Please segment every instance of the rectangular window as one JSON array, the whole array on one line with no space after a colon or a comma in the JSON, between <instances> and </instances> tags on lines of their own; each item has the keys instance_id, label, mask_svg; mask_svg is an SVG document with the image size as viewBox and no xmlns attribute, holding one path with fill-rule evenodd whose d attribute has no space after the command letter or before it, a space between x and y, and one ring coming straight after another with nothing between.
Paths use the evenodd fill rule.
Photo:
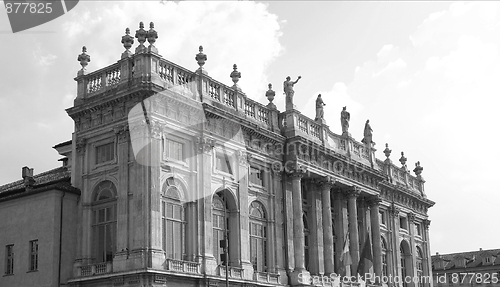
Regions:
<instances>
[{"instance_id":1,"label":"rectangular window","mask_svg":"<svg viewBox=\"0 0 500 287\"><path fill-rule=\"evenodd\" d=\"M5 275L15 274L14 273L14 246L13 244L11 245L7 245L6 248L6 260Z\"/></svg>"},{"instance_id":2,"label":"rectangular window","mask_svg":"<svg viewBox=\"0 0 500 287\"><path fill-rule=\"evenodd\" d=\"M400 228L406 230L408 229L407 224L407 218L405 217L400 217Z\"/></svg>"},{"instance_id":3,"label":"rectangular window","mask_svg":"<svg viewBox=\"0 0 500 287\"><path fill-rule=\"evenodd\" d=\"M29 242L30 251L29 264L29 271L34 271L38 270L38 240L33 240Z\"/></svg>"},{"instance_id":4,"label":"rectangular window","mask_svg":"<svg viewBox=\"0 0 500 287\"><path fill-rule=\"evenodd\" d=\"M418 236L422 236L421 231L421 225L418 223L415 224L416 233Z\"/></svg>"},{"instance_id":5,"label":"rectangular window","mask_svg":"<svg viewBox=\"0 0 500 287\"><path fill-rule=\"evenodd\" d=\"M228 157L226 153L217 153L216 156L216 169L226 173L232 174L232 170L230 162Z\"/></svg>"},{"instance_id":6,"label":"rectangular window","mask_svg":"<svg viewBox=\"0 0 500 287\"><path fill-rule=\"evenodd\" d=\"M169 139L165 139L165 156L168 158L179 161L184 161L184 146L183 144Z\"/></svg>"},{"instance_id":7,"label":"rectangular window","mask_svg":"<svg viewBox=\"0 0 500 287\"><path fill-rule=\"evenodd\" d=\"M106 162L111 161L114 159L114 141L110 143L104 144L96 147L96 164L98 164Z\"/></svg>"},{"instance_id":8,"label":"rectangular window","mask_svg":"<svg viewBox=\"0 0 500 287\"><path fill-rule=\"evenodd\" d=\"M379 218L380 224L385 225L386 225L386 215L384 211L379 211Z\"/></svg>"},{"instance_id":9,"label":"rectangular window","mask_svg":"<svg viewBox=\"0 0 500 287\"><path fill-rule=\"evenodd\" d=\"M254 167L250 167L250 182L256 185L263 186L263 171L259 169Z\"/></svg>"}]
</instances>

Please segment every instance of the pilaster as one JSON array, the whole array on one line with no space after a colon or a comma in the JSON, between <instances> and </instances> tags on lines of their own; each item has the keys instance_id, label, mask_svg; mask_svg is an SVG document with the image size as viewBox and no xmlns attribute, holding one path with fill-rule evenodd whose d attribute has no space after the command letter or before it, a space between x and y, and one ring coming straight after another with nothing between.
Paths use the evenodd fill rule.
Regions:
<instances>
[{"instance_id":1,"label":"pilaster","mask_svg":"<svg viewBox=\"0 0 500 287\"><path fill-rule=\"evenodd\" d=\"M394 275L397 276L401 277L402 276L401 271L401 255L399 251L400 250L399 233L399 214L400 210L396 207L393 204L389 209L389 214L391 218L393 228L392 243L391 250L392 248L392 257L393 261Z\"/></svg>"},{"instance_id":2,"label":"pilaster","mask_svg":"<svg viewBox=\"0 0 500 287\"><path fill-rule=\"evenodd\" d=\"M129 243L129 182L129 171L128 167L129 145L130 147L128 126L115 127L115 133L117 145L118 179L118 184L117 188L118 192L117 205L117 223L116 246L116 253L113 262L113 271L122 271L126 270L126 261L128 257Z\"/></svg>"},{"instance_id":3,"label":"pilaster","mask_svg":"<svg viewBox=\"0 0 500 287\"><path fill-rule=\"evenodd\" d=\"M430 244L429 229L431 221L427 219L426 218L423 222L425 241L425 256L424 261L425 259L426 264L424 264L424 274L431 277L431 279L427 285L426 283L427 286L432 287L433 287L432 272L432 264L430 248Z\"/></svg>"},{"instance_id":4,"label":"pilaster","mask_svg":"<svg viewBox=\"0 0 500 287\"><path fill-rule=\"evenodd\" d=\"M217 262L214 256L213 251L215 243L212 238L213 234L212 215L212 196L213 196L211 188L212 170L212 158L213 148L215 144L214 140L206 136L203 136L196 139L195 150L197 154L198 165L198 192L197 196L198 204L198 235L199 233L198 244L200 247L201 258L197 259L202 263L202 272L204 272L208 275L216 275Z\"/></svg>"},{"instance_id":5,"label":"pilaster","mask_svg":"<svg viewBox=\"0 0 500 287\"><path fill-rule=\"evenodd\" d=\"M249 204L248 199L248 170L249 164L247 160L247 155L246 151L240 150L238 154L239 180L239 186L238 190L239 196L237 202L239 202L239 219L240 227L239 225L240 235L238 239L240 240L238 245L240 250L239 258L240 262L232 262L236 265L240 265L245 271L245 279L250 280L253 278L253 267L250 261L250 249L247 247L250 246L249 237L249 212L248 208ZM232 260L230 256L230 262Z\"/></svg>"},{"instance_id":6,"label":"pilaster","mask_svg":"<svg viewBox=\"0 0 500 287\"><path fill-rule=\"evenodd\" d=\"M285 239L285 233L284 226L286 218L285 213L285 199L283 195L282 180L282 172L273 170L271 174L272 174L272 180L271 180L273 191L275 195L275 202L274 206L275 216L275 221L274 225L276 230L275 232L276 252L276 270L280 275L280 281L282 284L286 284L287 280L285 261L286 253L284 245Z\"/></svg>"}]
</instances>

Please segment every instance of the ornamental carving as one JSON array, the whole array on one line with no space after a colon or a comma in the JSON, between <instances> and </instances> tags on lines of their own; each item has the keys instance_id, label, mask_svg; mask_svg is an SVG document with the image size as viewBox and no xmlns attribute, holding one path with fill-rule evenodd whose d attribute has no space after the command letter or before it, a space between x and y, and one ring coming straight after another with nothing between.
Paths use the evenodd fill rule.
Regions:
<instances>
[{"instance_id":1,"label":"ornamental carving","mask_svg":"<svg viewBox=\"0 0 500 287\"><path fill-rule=\"evenodd\" d=\"M295 162L292 166L285 166L285 170L290 178L302 178L305 174L307 171L307 167L306 167Z\"/></svg>"},{"instance_id":2,"label":"ornamental carving","mask_svg":"<svg viewBox=\"0 0 500 287\"><path fill-rule=\"evenodd\" d=\"M329 176L326 176L321 179L317 181L318 185L331 188L335 184L337 180L333 177Z\"/></svg>"},{"instance_id":3,"label":"ornamental carving","mask_svg":"<svg viewBox=\"0 0 500 287\"><path fill-rule=\"evenodd\" d=\"M128 125L123 126L115 127L114 131L118 138L118 142L120 143L125 142L128 140L129 136L129 129Z\"/></svg>"},{"instance_id":4,"label":"ornamental carving","mask_svg":"<svg viewBox=\"0 0 500 287\"><path fill-rule=\"evenodd\" d=\"M368 205L372 207L372 206L376 206L380 205L381 201L382 203L382 197L381 199L380 195L377 195L367 198L367 201Z\"/></svg>"},{"instance_id":5,"label":"ornamental carving","mask_svg":"<svg viewBox=\"0 0 500 287\"><path fill-rule=\"evenodd\" d=\"M160 122L156 121L152 121L150 124L150 134L151 138L157 139L161 139L162 134L163 130L163 126Z\"/></svg>"},{"instance_id":6,"label":"ornamental carving","mask_svg":"<svg viewBox=\"0 0 500 287\"><path fill-rule=\"evenodd\" d=\"M215 141L212 139L204 137L205 138L199 137L197 137L196 146L197 150L201 153L210 153L213 148L215 145Z\"/></svg>"},{"instance_id":7,"label":"ornamental carving","mask_svg":"<svg viewBox=\"0 0 500 287\"><path fill-rule=\"evenodd\" d=\"M430 225L431 221L427 219L424 219L426 220L422 220L424 221L422 222L425 229L428 230Z\"/></svg>"},{"instance_id":8,"label":"ornamental carving","mask_svg":"<svg viewBox=\"0 0 500 287\"><path fill-rule=\"evenodd\" d=\"M82 155L84 153L86 144L86 139L82 138L78 138L76 141L76 150L78 154Z\"/></svg>"},{"instance_id":9,"label":"ornamental carving","mask_svg":"<svg viewBox=\"0 0 500 287\"><path fill-rule=\"evenodd\" d=\"M360 188L356 186L352 186L347 192L348 197L351 198L357 198L361 193L361 188Z\"/></svg>"},{"instance_id":10,"label":"ornamental carving","mask_svg":"<svg viewBox=\"0 0 500 287\"><path fill-rule=\"evenodd\" d=\"M393 204L388 208L389 214L392 218L398 217L399 215L400 209L398 208Z\"/></svg>"},{"instance_id":11,"label":"ornamental carving","mask_svg":"<svg viewBox=\"0 0 500 287\"><path fill-rule=\"evenodd\" d=\"M416 218L415 214L413 213L409 213L407 216L408 220L410 223L414 223Z\"/></svg>"}]
</instances>

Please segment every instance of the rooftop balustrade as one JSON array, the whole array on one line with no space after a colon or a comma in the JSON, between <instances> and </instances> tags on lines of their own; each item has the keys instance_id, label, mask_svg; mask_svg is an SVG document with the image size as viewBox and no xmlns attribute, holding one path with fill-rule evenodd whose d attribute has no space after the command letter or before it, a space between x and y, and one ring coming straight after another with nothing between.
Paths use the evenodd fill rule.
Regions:
<instances>
[{"instance_id":1,"label":"rooftop balustrade","mask_svg":"<svg viewBox=\"0 0 500 287\"><path fill-rule=\"evenodd\" d=\"M84 47L78 58L82 67L75 79L78 83L77 97L75 101L75 109L83 102L98 100L108 93L125 93L135 90L148 89L155 92L170 91L178 95L207 106L212 110L243 123L252 128L259 128L289 137L299 136L306 140L325 147L325 149L371 168L388 176L392 184L403 186L410 190L423 194L423 187L424 181L421 176L422 169L419 163L414 171L417 176L412 176L406 171L393 165L375 158L375 150L374 145L371 141L371 129L369 143L356 141L346 130L341 136L331 131L321 115L319 119L314 120L302 114L291 102L287 102L287 110L282 112L278 111L272 102L275 94L270 83L266 95L270 102L266 105L253 100L244 93L238 85L241 75L235 64L230 76L234 84L233 86L226 85L210 77L204 67L207 58L201 45L195 59L199 67L196 71L192 71L162 58L158 53L153 40L148 47L144 46L144 38L133 54L129 50L134 41L127 29L127 35L123 36L122 42L126 50L118 62L93 72L87 74L86 67L91 60Z\"/></svg>"}]
</instances>

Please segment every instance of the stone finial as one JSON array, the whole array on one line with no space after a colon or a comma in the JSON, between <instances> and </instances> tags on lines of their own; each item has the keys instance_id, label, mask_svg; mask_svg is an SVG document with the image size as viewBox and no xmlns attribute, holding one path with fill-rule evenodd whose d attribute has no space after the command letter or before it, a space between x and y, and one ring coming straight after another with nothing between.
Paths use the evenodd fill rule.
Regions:
<instances>
[{"instance_id":1,"label":"stone finial","mask_svg":"<svg viewBox=\"0 0 500 287\"><path fill-rule=\"evenodd\" d=\"M233 87L234 88L238 90L241 90L237 83L241 77L241 73L238 71L237 70L237 66L235 63L233 66L233 72L231 72L230 77L231 77L234 84Z\"/></svg>"},{"instance_id":2,"label":"stone finial","mask_svg":"<svg viewBox=\"0 0 500 287\"><path fill-rule=\"evenodd\" d=\"M267 106L270 108L276 109L276 107L274 103L273 105L273 101L275 97L275 91L272 90L272 85L270 82L268 85L268 91L266 91L266 96L269 101L269 104Z\"/></svg>"},{"instance_id":3,"label":"stone finial","mask_svg":"<svg viewBox=\"0 0 500 287\"><path fill-rule=\"evenodd\" d=\"M407 159L404 155L404 152L401 152L401 158L399 160L402 165L402 167L406 168L406 165Z\"/></svg>"},{"instance_id":4,"label":"stone finial","mask_svg":"<svg viewBox=\"0 0 500 287\"><path fill-rule=\"evenodd\" d=\"M154 23L152 22L150 22L150 29L147 33L147 41L149 42L150 46L150 47L154 47L155 42L158 37L158 33L154 30Z\"/></svg>"},{"instance_id":5,"label":"stone finial","mask_svg":"<svg viewBox=\"0 0 500 287\"><path fill-rule=\"evenodd\" d=\"M416 164L415 162L415 166L417 166L413 169L415 170L413 170L417 177L421 177L421 174L423 170L423 167L421 166L419 161L418 160Z\"/></svg>"},{"instance_id":6,"label":"stone finial","mask_svg":"<svg viewBox=\"0 0 500 287\"><path fill-rule=\"evenodd\" d=\"M385 155L388 160L390 156L390 155L392 151L392 149L391 151L388 147L388 143L385 144L386 147L383 152Z\"/></svg>"},{"instance_id":7,"label":"stone finial","mask_svg":"<svg viewBox=\"0 0 500 287\"><path fill-rule=\"evenodd\" d=\"M90 61L90 55L86 54L87 50L87 49L84 45L82 48L82 54L79 55L77 59L77 61L79 61L82 68L81 70L82 72L86 70L86 67Z\"/></svg>"},{"instance_id":8,"label":"stone finial","mask_svg":"<svg viewBox=\"0 0 500 287\"><path fill-rule=\"evenodd\" d=\"M135 38L137 38L139 43L139 45L136 49L136 53L142 51L144 48L145 50L144 43L146 40L147 35L147 31L145 30L144 29L144 25L142 21L139 24L139 28L140 29L136 30Z\"/></svg>"},{"instance_id":9,"label":"stone finial","mask_svg":"<svg viewBox=\"0 0 500 287\"><path fill-rule=\"evenodd\" d=\"M127 27L125 31L126 35L122 36L122 38L121 42L126 50L125 51L122 55L122 58L130 56L132 54L129 50L132 46L134 42L134 38L131 36L130 35L130 29L128 28Z\"/></svg>"},{"instance_id":10,"label":"stone finial","mask_svg":"<svg viewBox=\"0 0 500 287\"><path fill-rule=\"evenodd\" d=\"M207 60L207 55L203 53L203 46L200 45L199 48L199 53L197 54L196 55L195 59L197 62L199 66L199 67L198 71L200 71L205 74L207 74L206 70L203 67L205 63Z\"/></svg>"}]
</instances>

